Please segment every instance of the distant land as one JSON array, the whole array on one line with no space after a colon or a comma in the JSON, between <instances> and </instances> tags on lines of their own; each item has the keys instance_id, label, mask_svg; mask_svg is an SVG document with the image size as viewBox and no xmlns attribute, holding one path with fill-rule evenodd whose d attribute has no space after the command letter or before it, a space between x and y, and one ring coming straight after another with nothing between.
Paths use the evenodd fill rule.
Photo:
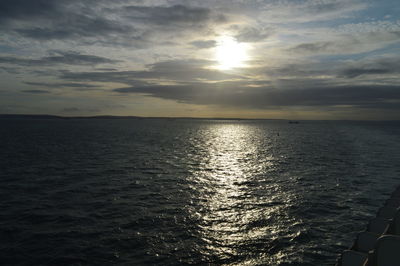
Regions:
<instances>
[{"instance_id":1,"label":"distant land","mask_svg":"<svg viewBox=\"0 0 400 266\"><path fill-rule=\"evenodd\" d=\"M156 117L134 116L120 116L108 115L86 116L64 116L41 114L0 114L0 119L54 119L64 119L62 120L71 119L163 119L174 120L178 119L195 120L234 120L243 121L247 120L262 121L289 121L289 123L294 124L300 121L355 121L386 122L400 122L400 120L355 120L351 119L347 120L336 120L332 119L324 120L300 119L282 119L260 118L232 118L210 117Z\"/></svg>"},{"instance_id":2,"label":"distant land","mask_svg":"<svg viewBox=\"0 0 400 266\"><path fill-rule=\"evenodd\" d=\"M209 120L288 120L286 119L267 119L245 118L222 118L214 117L216 118L198 117L153 117L131 116L116 116L110 115L88 116L59 116L55 115L37 114L0 114L0 119L186 119Z\"/></svg>"}]
</instances>

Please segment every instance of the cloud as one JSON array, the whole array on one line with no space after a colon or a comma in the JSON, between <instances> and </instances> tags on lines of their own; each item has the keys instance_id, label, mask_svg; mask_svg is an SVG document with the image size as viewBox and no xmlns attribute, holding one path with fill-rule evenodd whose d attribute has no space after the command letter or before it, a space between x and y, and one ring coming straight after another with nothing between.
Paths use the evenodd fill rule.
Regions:
<instances>
[{"instance_id":1,"label":"cloud","mask_svg":"<svg viewBox=\"0 0 400 266\"><path fill-rule=\"evenodd\" d=\"M54 83L36 82L24 82L25 84L33 86L47 87L50 88L64 87L77 88L92 88L97 87L99 86L82 83Z\"/></svg>"},{"instance_id":2,"label":"cloud","mask_svg":"<svg viewBox=\"0 0 400 266\"><path fill-rule=\"evenodd\" d=\"M92 72L65 72L59 77L65 80L122 83L128 86L114 89L118 94L128 94L132 93L143 94L158 98L193 104L210 104L262 109L299 106L325 106L348 105L361 107L382 106L390 100L400 99L400 87L376 80L371 86L371 80L364 84L345 82L348 79L362 74L355 70L364 71L363 74L373 74L365 70L369 65L383 68L388 73L400 70L397 58L380 59L356 62L344 64L339 62L328 65L318 62L308 62L284 65L279 67L265 67L257 70L258 74L264 72L273 79L268 80L254 79L232 73L224 73L214 69L206 68L216 62L196 59L163 61L148 65L146 70L132 71ZM388 106L395 106L391 102ZM250 73L255 72L250 69ZM380 73L385 73L382 69Z\"/></svg>"},{"instance_id":3,"label":"cloud","mask_svg":"<svg viewBox=\"0 0 400 266\"><path fill-rule=\"evenodd\" d=\"M10 74L18 74L19 72L18 68L12 67L10 67L0 66L0 69ZM0 62L1 64L1 59Z\"/></svg>"},{"instance_id":4,"label":"cloud","mask_svg":"<svg viewBox=\"0 0 400 266\"><path fill-rule=\"evenodd\" d=\"M25 37L40 40L51 40L55 39L58 40L71 39L84 38L84 39L96 37L100 38L100 40L111 34L125 34L129 32L133 33L135 30L133 27L119 24L118 22L102 18L93 18L74 14L69 18L64 18L65 22L61 17L57 22L51 24L51 27L44 25L30 26L15 29L16 32Z\"/></svg>"},{"instance_id":5,"label":"cloud","mask_svg":"<svg viewBox=\"0 0 400 266\"><path fill-rule=\"evenodd\" d=\"M349 68L342 71L342 76L349 78L354 78L363 75L371 75L382 74L395 73L397 72L392 70L394 69L379 68L374 67L370 68Z\"/></svg>"},{"instance_id":6,"label":"cloud","mask_svg":"<svg viewBox=\"0 0 400 266\"><path fill-rule=\"evenodd\" d=\"M371 21L356 23L343 24L336 28L335 31L342 33L348 33L353 34L357 33L384 32L390 32L395 33L395 34L400 32L400 20L395 21L385 20L380 20L376 21Z\"/></svg>"},{"instance_id":7,"label":"cloud","mask_svg":"<svg viewBox=\"0 0 400 266\"><path fill-rule=\"evenodd\" d=\"M235 37L239 42L258 42L262 41L266 39L272 35L272 29L266 28L247 27L243 27L245 28L240 29L238 33Z\"/></svg>"},{"instance_id":8,"label":"cloud","mask_svg":"<svg viewBox=\"0 0 400 266\"><path fill-rule=\"evenodd\" d=\"M118 88L113 91L123 94L136 93L149 95L155 97L193 104L214 105L246 108L255 109L273 109L279 107L303 107L340 106L347 105L364 108L384 107L386 103L391 102L400 107L400 86L363 86L359 85L330 87L295 87L280 89L272 86L268 87L249 87L237 86L233 87L232 84L225 84L223 82L215 84L190 84L175 86L151 86ZM398 103L394 102L396 99Z\"/></svg>"},{"instance_id":9,"label":"cloud","mask_svg":"<svg viewBox=\"0 0 400 266\"><path fill-rule=\"evenodd\" d=\"M144 84L150 82L164 80L180 82L184 82L200 80L209 81L215 81L235 78L239 78L242 76L235 74L222 72L208 67L216 64L216 62L209 60L187 59L185 60L177 60L163 61L148 65L146 70L133 71L97 72L66 72L61 74L60 78L68 80L82 81L107 82L116 82L130 84L136 84L140 83Z\"/></svg>"},{"instance_id":10,"label":"cloud","mask_svg":"<svg viewBox=\"0 0 400 266\"><path fill-rule=\"evenodd\" d=\"M0 22L4 22L11 19L17 20L18 19L23 20L27 20L32 18L45 17L51 16L51 14L54 14L57 9L57 1L53 0L37 0L33 1L27 0L2 0L0 3Z\"/></svg>"},{"instance_id":11,"label":"cloud","mask_svg":"<svg viewBox=\"0 0 400 266\"><path fill-rule=\"evenodd\" d=\"M304 61L306 62L298 63L287 64L272 68L264 68L263 70L266 74L272 78L277 79L285 78L289 77L302 78L315 78L322 75L332 75L333 63L332 64L330 70L326 69L326 65L319 63Z\"/></svg>"},{"instance_id":12,"label":"cloud","mask_svg":"<svg viewBox=\"0 0 400 266\"><path fill-rule=\"evenodd\" d=\"M198 40L190 43L192 45L197 48L202 49L206 49L215 47L217 44L218 43L214 40Z\"/></svg>"},{"instance_id":13,"label":"cloud","mask_svg":"<svg viewBox=\"0 0 400 266\"><path fill-rule=\"evenodd\" d=\"M73 36L74 34L73 32L65 29L51 29L47 28L33 27L35 28L21 29L16 29L15 31L25 37L26 37L39 40L49 40L58 39L60 40L69 38Z\"/></svg>"},{"instance_id":14,"label":"cloud","mask_svg":"<svg viewBox=\"0 0 400 266\"><path fill-rule=\"evenodd\" d=\"M262 1L257 5L259 12L259 18L268 23L304 23L336 20L336 19L349 17L350 15L368 8L368 4L360 0L322 0L318 1L312 0L303 0L301 1Z\"/></svg>"},{"instance_id":15,"label":"cloud","mask_svg":"<svg viewBox=\"0 0 400 266\"><path fill-rule=\"evenodd\" d=\"M0 56L0 63L11 64L25 66L48 66L60 64L73 65L87 65L110 64L114 64L120 61L97 56L81 54L76 52L64 52L58 51L56 55L48 56L37 59L23 58L11 56Z\"/></svg>"},{"instance_id":16,"label":"cloud","mask_svg":"<svg viewBox=\"0 0 400 266\"><path fill-rule=\"evenodd\" d=\"M68 95L57 94L61 102L67 102L73 99L80 104L71 106L76 109L61 110L64 106L57 106L56 112L88 112L86 103L90 102L95 107L109 101L130 101L129 95L137 94L191 104L214 105L255 109L284 109L288 107L310 107L322 109L326 107L343 105L365 108L399 108L399 85L400 61L398 56L400 24L393 8L392 17L382 20L381 11L367 8L377 4L360 0L250 0L220 1L210 0L198 1L176 0L84 0L2 0L0 4L0 72L2 79L2 95L11 94L27 99L34 94L68 91ZM223 71L217 69L211 48L216 47L218 36L230 35L239 42L247 42L249 57L246 67ZM100 88L95 94L75 92L96 87ZM144 110L129 104L132 112L140 112ZM54 109L54 103L48 102L48 107ZM20 104L33 105L28 100ZM2 104L6 104L7 99L3 97ZM138 97L141 102L145 97Z\"/></svg>"},{"instance_id":17,"label":"cloud","mask_svg":"<svg viewBox=\"0 0 400 266\"><path fill-rule=\"evenodd\" d=\"M313 83L319 85L319 82L323 81L325 87L325 83L335 84L342 82L348 85L349 79L358 78L353 83L362 82L372 82L376 84L398 84L398 76L395 76L400 73L400 57L396 54L388 55L376 57L362 57L357 60L332 60L328 62L323 62L312 60L305 60L300 63L287 64L278 67L264 68L264 72L276 83L286 79L286 81L293 77L296 81L300 79L309 79L311 84ZM372 80L367 77L373 75Z\"/></svg>"},{"instance_id":18,"label":"cloud","mask_svg":"<svg viewBox=\"0 0 400 266\"><path fill-rule=\"evenodd\" d=\"M390 45L399 44L399 35L397 32L383 31L352 33L346 33L330 32L329 37L324 37L324 41L317 40L313 42L306 42L284 49L285 51L300 55L332 54L332 55L359 54L389 47ZM319 35L322 33L314 33Z\"/></svg>"},{"instance_id":19,"label":"cloud","mask_svg":"<svg viewBox=\"0 0 400 266\"><path fill-rule=\"evenodd\" d=\"M225 22L226 18L222 15L214 14L211 9L207 8L199 7L193 7L182 5L175 5L173 6L127 6L123 8L126 17L133 21L144 23L148 23L153 24L160 25L164 27L173 25L176 26L194 26L203 27L204 23L211 22Z\"/></svg>"},{"instance_id":20,"label":"cloud","mask_svg":"<svg viewBox=\"0 0 400 266\"><path fill-rule=\"evenodd\" d=\"M313 43L304 43L300 44L288 49L290 51L292 51L298 53L304 53L304 52L308 53L312 52L311 53L325 52L332 51L332 47L333 48L336 46L334 42L317 42Z\"/></svg>"},{"instance_id":21,"label":"cloud","mask_svg":"<svg viewBox=\"0 0 400 266\"><path fill-rule=\"evenodd\" d=\"M166 43L164 39L172 39L166 34L183 37L187 37L189 31L195 36L199 30L208 31L212 25L226 23L227 18L223 15L210 8L178 4L170 6L165 4L147 6L139 1L142 5L132 5L132 2L124 1L116 1L111 2L101 0L97 1L89 0L84 1L72 0L68 1L40 0L34 3L28 0L20 0L14 1L7 0L0 2L0 30L14 38L33 39L41 42L57 40L85 45L99 45L112 47L119 46L142 49L155 44L162 45Z\"/></svg>"},{"instance_id":22,"label":"cloud","mask_svg":"<svg viewBox=\"0 0 400 266\"><path fill-rule=\"evenodd\" d=\"M349 6L347 6L345 1L340 1L334 0L336 1L312 1L314 2L308 1L310 3L305 7L309 13L318 14L325 13L329 13L340 10L344 10Z\"/></svg>"},{"instance_id":23,"label":"cloud","mask_svg":"<svg viewBox=\"0 0 400 266\"><path fill-rule=\"evenodd\" d=\"M31 0L17 0L15 1L5 0L0 2L0 29L9 33L16 33L24 37L41 41L54 40L65 40L70 39L76 40L80 39L83 40L96 37L102 39L114 34L122 34L135 31L132 27L124 24L117 20L113 20L106 17L99 8L103 1L94 1L90 0L82 1L73 0L67 1L45 0L29 1Z\"/></svg>"},{"instance_id":24,"label":"cloud","mask_svg":"<svg viewBox=\"0 0 400 266\"><path fill-rule=\"evenodd\" d=\"M117 60L114 60L98 56L92 55L87 55L81 54L74 52L58 52L59 55L45 57L41 59L43 62L47 62L51 64L63 64L78 65L82 65L95 64L93 65L102 64L113 64L121 61Z\"/></svg>"},{"instance_id":25,"label":"cloud","mask_svg":"<svg viewBox=\"0 0 400 266\"><path fill-rule=\"evenodd\" d=\"M71 107L67 108L63 108L62 111L65 112L80 112L81 110L81 109L74 107Z\"/></svg>"},{"instance_id":26,"label":"cloud","mask_svg":"<svg viewBox=\"0 0 400 266\"><path fill-rule=\"evenodd\" d=\"M101 109L97 108L83 107L85 108L71 107L66 107L61 110L62 113L73 113L77 114L84 113L96 113L101 111ZM106 108L108 108L107 106Z\"/></svg>"},{"instance_id":27,"label":"cloud","mask_svg":"<svg viewBox=\"0 0 400 266\"><path fill-rule=\"evenodd\" d=\"M35 94L45 94L50 93L49 91L45 90L23 90L20 92Z\"/></svg>"},{"instance_id":28,"label":"cloud","mask_svg":"<svg viewBox=\"0 0 400 266\"><path fill-rule=\"evenodd\" d=\"M400 74L400 58L396 56L397 57L391 58L380 58L373 60L366 60L359 62L352 63L352 66L348 66L340 71L338 76L341 77L351 78L355 78L364 75L377 75L396 74Z\"/></svg>"}]
</instances>

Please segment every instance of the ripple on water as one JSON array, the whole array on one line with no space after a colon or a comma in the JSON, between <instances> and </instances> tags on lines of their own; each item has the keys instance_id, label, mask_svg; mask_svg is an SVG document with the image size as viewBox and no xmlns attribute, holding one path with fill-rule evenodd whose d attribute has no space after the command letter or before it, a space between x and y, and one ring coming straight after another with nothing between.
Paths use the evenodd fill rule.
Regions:
<instances>
[{"instance_id":1,"label":"ripple on water","mask_svg":"<svg viewBox=\"0 0 400 266\"><path fill-rule=\"evenodd\" d=\"M27 265L80 265L94 264L137 265L216 264L239 265L312 265L333 264L339 252L350 244L357 232L363 228L398 182L400 151L399 147L400 125L395 123L350 122L304 122L297 125L288 124L284 121L140 120L71 120L58 121L44 120L0 121L1 152L0 221L0 259L4 264Z\"/></svg>"}]
</instances>

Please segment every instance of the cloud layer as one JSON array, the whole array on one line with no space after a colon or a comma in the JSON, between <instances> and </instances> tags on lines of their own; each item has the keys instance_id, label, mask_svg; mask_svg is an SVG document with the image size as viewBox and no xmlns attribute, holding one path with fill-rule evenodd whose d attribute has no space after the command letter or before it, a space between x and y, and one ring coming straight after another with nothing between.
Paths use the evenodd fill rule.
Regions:
<instances>
[{"instance_id":1,"label":"cloud layer","mask_svg":"<svg viewBox=\"0 0 400 266\"><path fill-rule=\"evenodd\" d=\"M140 0L97 1L59 0L5 0L0 2L0 33L4 36L0 42L0 92L4 96L0 101L4 106L20 106L7 108L7 112L34 111L39 109L50 114L74 113L83 115L97 113L136 115L157 115L151 105L157 105L158 115L163 115L163 107L171 115L182 116L182 110L217 110L245 118L247 112L256 112L267 119L272 110L286 118L285 110L305 110L340 119L353 117L368 118L373 111L376 118L400 118L400 16L400 8L394 0L375 1L347 0L295 1L273 0L228 1ZM223 38L230 38L248 47L245 65L228 70L219 68L216 53ZM189 113L190 116L206 116L202 113ZM56 107L51 102L59 103ZM393 115L398 110L399 116Z\"/></svg>"}]
</instances>

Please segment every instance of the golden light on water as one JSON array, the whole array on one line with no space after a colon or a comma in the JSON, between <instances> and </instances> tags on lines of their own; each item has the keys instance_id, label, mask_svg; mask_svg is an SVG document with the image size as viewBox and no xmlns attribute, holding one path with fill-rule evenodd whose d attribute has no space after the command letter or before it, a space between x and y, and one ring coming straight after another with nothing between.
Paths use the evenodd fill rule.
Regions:
<instances>
[{"instance_id":1,"label":"golden light on water","mask_svg":"<svg viewBox=\"0 0 400 266\"><path fill-rule=\"evenodd\" d=\"M244 62L248 59L248 45L238 42L235 38L228 36L222 36L218 41L215 53L215 57L218 62L217 68L221 70L228 70L233 68L242 67L244 66Z\"/></svg>"}]
</instances>

